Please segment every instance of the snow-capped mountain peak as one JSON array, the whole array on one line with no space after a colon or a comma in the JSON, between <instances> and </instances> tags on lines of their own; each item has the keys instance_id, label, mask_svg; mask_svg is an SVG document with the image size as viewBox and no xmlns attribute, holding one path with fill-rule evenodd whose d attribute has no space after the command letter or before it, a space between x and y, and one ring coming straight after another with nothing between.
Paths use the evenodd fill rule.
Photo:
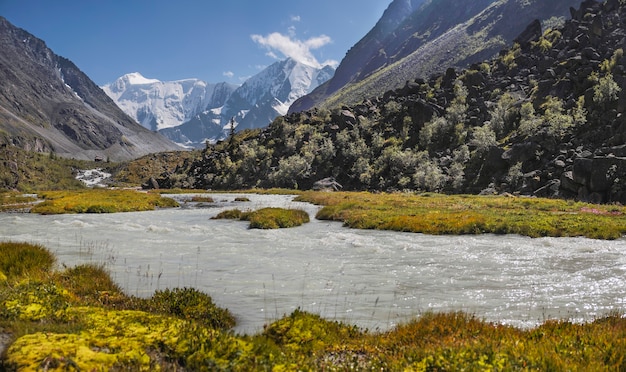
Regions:
<instances>
[{"instance_id":1,"label":"snow-capped mountain peak","mask_svg":"<svg viewBox=\"0 0 626 372\"><path fill-rule=\"evenodd\" d=\"M132 117L143 126L152 130L159 130L178 126L186 122L203 111L222 106L229 95L237 86L224 83L210 84L198 79L189 79L167 82L146 78L138 72L123 75L114 82L101 87L118 105L121 109Z\"/></svg>"},{"instance_id":2,"label":"snow-capped mountain peak","mask_svg":"<svg viewBox=\"0 0 626 372\"><path fill-rule=\"evenodd\" d=\"M290 105L297 99L309 93L332 76L334 69L328 65L321 69L299 62L292 58L288 59L274 63L256 75L249 79L233 93L234 100L238 105L243 101L247 103L250 109L256 106L270 105L276 112L264 125L268 124L277 116L286 114ZM237 115L231 106L232 98L226 104L228 114L235 116ZM255 127L249 124L245 127Z\"/></svg>"},{"instance_id":3,"label":"snow-capped mountain peak","mask_svg":"<svg viewBox=\"0 0 626 372\"><path fill-rule=\"evenodd\" d=\"M134 72L126 75L122 78L129 82L129 84L134 85L141 85L159 83L160 81L156 79L150 79L146 78L138 72Z\"/></svg>"},{"instance_id":4,"label":"snow-capped mountain peak","mask_svg":"<svg viewBox=\"0 0 626 372\"><path fill-rule=\"evenodd\" d=\"M197 79L190 79L167 82L145 78L139 73L133 73L122 76L114 82L106 85L102 88L123 110L146 128L157 130L175 142L188 146L203 146L206 141L222 139L227 135L230 121L234 117L237 130L253 128L265 127L278 116L285 115L292 103L332 77L335 69L330 66L319 68L302 63L290 58L273 64L249 79L238 87L227 83L209 84Z\"/></svg>"}]
</instances>

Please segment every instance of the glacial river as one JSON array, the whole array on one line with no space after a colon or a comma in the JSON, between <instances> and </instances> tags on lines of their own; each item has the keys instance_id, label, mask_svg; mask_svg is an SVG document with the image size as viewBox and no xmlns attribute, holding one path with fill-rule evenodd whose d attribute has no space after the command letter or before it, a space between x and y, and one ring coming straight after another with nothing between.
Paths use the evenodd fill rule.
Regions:
<instances>
[{"instance_id":1,"label":"glacial river","mask_svg":"<svg viewBox=\"0 0 626 372\"><path fill-rule=\"evenodd\" d=\"M218 305L230 309L238 319L237 333L253 334L262 330L263 325L290 313L297 308L374 331L385 330L428 311L466 311L486 320L522 327L532 327L548 319L569 319L573 321L589 321L613 311L626 311L626 240L603 241L580 238L548 238L534 239L518 236L431 236L419 234L349 229L336 222L318 221L313 218L318 207L293 201L291 196L246 195L251 202L234 202L235 194L212 195L217 202L198 207L121 214L44 216L25 214L0 214L0 240L22 241L43 244L56 254L60 265L103 263L128 294L148 297L159 288L194 287L209 294ZM209 219L224 209L257 209L266 205L306 209L312 217L311 222L301 227L277 230L248 229L248 222Z\"/></svg>"}]
</instances>

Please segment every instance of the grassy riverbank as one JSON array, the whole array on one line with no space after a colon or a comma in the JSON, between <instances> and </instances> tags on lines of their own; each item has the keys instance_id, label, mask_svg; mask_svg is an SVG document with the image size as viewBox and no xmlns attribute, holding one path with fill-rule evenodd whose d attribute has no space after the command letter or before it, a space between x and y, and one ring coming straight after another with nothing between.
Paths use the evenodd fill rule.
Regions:
<instances>
[{"instance_id":1,"label":"grassy riverbank","mask_svg":"<svg viewBox=\"0 0 626 372\"><path fill-rule=\"evenodd\" d=\"M626 233L626 208L619 205L596 205L558 199L549 199L522 197L424 194L385 193L375 194L363 192L335 192L331 193L315 192L304 192L297 200L323 205L323 209L318 213L317 218L340 221L351 228L388 230L432 234L479 234L483 233L506 234L518 234L533 237L560 237L583 236L596 239L618 239Z\"/></svg>"},{"instance_id":2,"label":"grassy riverbank","mask_svg":"<svg viewBox=\"0 0 626 372\"><path fill-rule=\"evenodd\" d=\"M434 234L448 234L452 235L492 233L497 234L516 234L533 237L564 237L583 236L596 239L616 239L626 235L626 208L620 205L599 205L556 199L503 196L491 196L396 193L336 192L292 192L298 200L324 205L316 218L343 222L346 226L362 229L375 229ZM149 210L178 206L174 200L160 195L161 190L149 193L127 190L86 189L70 191L49 191L38 193L44 201L32 207L31 212L45 214L72 213L106 213ZM23 197L15 193L3 193L0 199L0 211L19 207L32 201L32 197ZM244 217L277 222L301 217L270 209L256 214L244 214ZM210 194L192 196L189 200L197 202L211 202ZM254 190L250 192L286 194L287 190ZM195 190L193 194L202 194L202 190ZM278 223L275 227L285 227ZM258 226L263 228L262 220Z\"/></svg>"},{"instance_id":3,"label":"grassy riverbank","mask_svg":"<svg viewBox=\"0 0 626 372\"><path fill-rule=\"evenodd\" d=\"M0 242L0 330L11 333L11 344L3 357L0 370L191 370L203 371L226 370L238 371L353 370L427 371L440 370L578 370L583 371L620 370L626 367L626 319L620 314L613 314L585 324L574 324L567 321L549 321L534 329L526 330L489 323L465 313L427 314L387 332L371 332L349 325L322 319L318 315L297 311L267 325L261 333L254 335L238 335L229 330L235 324L232 315L214 304L208 295L189 288L158 291L150 299L140 299L123 293L102 267L91 265L55 270L53 256L43 247L29 244Z\"/></svg>"}]
</instances>

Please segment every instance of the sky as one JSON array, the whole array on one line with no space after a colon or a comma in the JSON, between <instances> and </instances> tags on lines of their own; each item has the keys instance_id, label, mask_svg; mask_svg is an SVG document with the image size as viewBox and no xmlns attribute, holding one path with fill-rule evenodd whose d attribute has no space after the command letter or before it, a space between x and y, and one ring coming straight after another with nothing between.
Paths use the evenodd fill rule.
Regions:
<instances>
[{"instance_id":1,"label":"sky","mask_svg":"<svg viewBox=\"0 0 626 372\"><path fill-rule=\"evenodd\" d=\"M225 81L235 84L240 84L274 62L290 57L312 65L338 64L350 48L371 30L392 0L0 0L0 16L44 41L53 52L71 60L98 85L109 83L127 73L138 72L147 78L167 81L196 78L212 83Z\"/></svg>"}]
</instances>

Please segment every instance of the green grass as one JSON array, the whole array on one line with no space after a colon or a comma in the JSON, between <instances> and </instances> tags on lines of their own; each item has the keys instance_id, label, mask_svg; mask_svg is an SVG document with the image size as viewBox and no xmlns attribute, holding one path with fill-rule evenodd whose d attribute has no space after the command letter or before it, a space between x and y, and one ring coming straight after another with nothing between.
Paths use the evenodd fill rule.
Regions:
<instances>
[{"instance_id":1,"label":"green grass","mask_svg":"<svg viewBox=\"0 0 626 372\"><path fill-rule=\"evenodd\" d=\"M100 265L85 265L56 272L52 270L53 257L44 247L20 243L0 243L0 259L5 267L25 262L18 271L5 270L8 274L0 283L0 329L11 332L14 340L0 362L0 370L51 370L94 370L293 371L297 370L326 371L455 371L459 370L480 371L494 370L503 371L590 371L623 370L626 366L626 317L618 313L607 315L590 322L577 324L564 320L546 322L533 329L523 329L486 322L468 313L427 313L385 332L373 332L298 310L266 325L260 333L252 335L235 335L230 329L235 321L231 313L216 306L208 295L190 288L157 291L151 298L143 299L125 295Z\"/></svg>"},{"instance_id":2,"label":"green grass","mask_svg":"<svg viewBox=\"0 0 626 372\"><path fill-rule=\"evenodd\" d=\"M31 213L48 214L81 213L110 213L153 210L157 208L168 208L179 206L173 199L163 197L159 194L155 193L146 193L129 190L87 189L86 190L66 191L47 191L39 194L45 201L35 206L31 209Z\"/></svg>"},{"instance_id":3,"label":"green grass","mask_svg":"<svg viewBox=\"0 0 626 372\"><path fill-rule=\"evenodd\" d=\"M7 280L12 280L18 278L27 273L31 275L40 274L47 272L51 270L56 261L55 257L44 247L37 245L14 242L5 242L0 244L0 275Z\"/></svg>"},{"instance_id":4,"label":"green grass","mask_svg":"<svg viewBox=\"0 0 626 372\"><path fill-rule=\"evenodd\" d=\"M247 212L243 212L237 209L222 211L213 219L236 219L250 222L250 228L265 229L272 229L296 227L309 222L309 218L308 213L302 210L294 209L272 208L263 208L256 211Z\"/></svg>"},{"instance_id":5,"label":"green grass","mask_svg":"<svg viewBox=\"0 0 626 372\"><path fill-rule=\"evenodd\" d=\"M331 193L306 192L296 199L324 205L316 217L320 219L342 221L345 225L353 228L390 230L431 234L480 234L484 233L507 234L518 234L533 237L560 237L583 236L596 239L618 239L626 233L626 207L615 205L598 205L554 199L519 197L424 194L381 194L346 192Z\"/></svg>"}]
</instances>

